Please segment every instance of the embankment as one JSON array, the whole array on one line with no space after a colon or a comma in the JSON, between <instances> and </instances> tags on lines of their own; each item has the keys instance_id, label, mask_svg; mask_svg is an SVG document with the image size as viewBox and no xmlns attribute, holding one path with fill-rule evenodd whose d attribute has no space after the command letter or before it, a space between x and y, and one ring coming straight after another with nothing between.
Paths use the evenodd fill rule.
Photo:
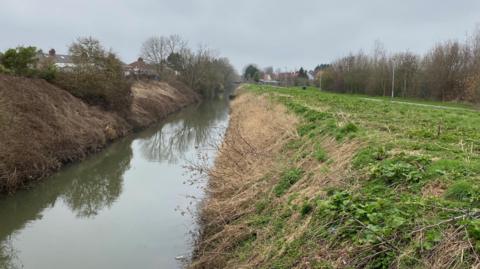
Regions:
<instances>
[{"instance_id":1,"label":"embankment","mask_svg":"<svg viewBox=\"0 0 480 269\"><path fill-rule=\"evenodd\" d=\"M27 182L45 177L65 164L82 159L90 153L95 152L106 146L109 142L134 130L146 127L158 121L169 114L187 105L200 100L198 96L190 90L177 87L173 87L166 83L156 82L137 82L132 87L133 101L129 115L122 117L115 113L103 110L86 104L66 91L40 79L31 79L0 75L0 191L13 191Z\"/></svg>"},{"instance_id":2,"label":"embankment","mask_svg":"<svg viewBox=\"0 0 480 269\"><path fill-rule=\"evenodd\" d=\"M250 94L240 93L231 104L230 124L210 175L208 190L208 197L202 206L201 219L202 230L196 250L192 268L239 268L239 260L234 257L235 249L240 245L262 235L245 221L256 209L256 203L263 201L268 196L264 193L271 189L275 181L275 177L268 178L268 174L272 171L279 171L284 169L284 161L281 153L285 143L297 136L295 128L296 118L287 112L283 106L271 102L265 98Z\"/></svg>"},{"instance_id":3,"label":"embankment","mask_svg":"<svg viewBox=\"0 0 480 269\"><path fill-rule=\"evenodd\" d=\"M230 127L210 175L208 195L201 212L201 232L191 268L480 268L480 119L477 111L392 102L373 102L362 97L321 92L313 88L276 88L259 85L245 85L247 92L236 98L232 105Z\"/></svg>"}]
</instances>

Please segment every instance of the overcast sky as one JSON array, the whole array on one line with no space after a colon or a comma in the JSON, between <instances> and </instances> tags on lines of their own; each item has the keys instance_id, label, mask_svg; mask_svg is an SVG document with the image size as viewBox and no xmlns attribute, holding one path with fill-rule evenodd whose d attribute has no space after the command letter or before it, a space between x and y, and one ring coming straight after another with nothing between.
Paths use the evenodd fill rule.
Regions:
<instances>
[{"instance_id":1,"label":"overcast sky","mask_svg":"<svg viewBox=\"0 0 480 269\"><path fill-rule=\"evenodd\" d=\"M112 48L126 63L135 60L139 55L141 44L146 38L155 35L179 34L188 40L192 47L203 44L219 51L221 55L229 58L234 65L239 70L249 63L256 63L260 66L270 66L293 69L302 66L312 69L317 63L327 63L336 58L363 49L367 52L371 51L375 40L381 40L389 51L408 50L422 54L436 42L452 39L464 40L467 33L472 32L480 21L480 0L474 0L305 0L166 0L0 0L0 50L19 45L33 45L46 50L54 48L61 53L67 52L67 46L79 36L92 36L97 38L108 48Z\"/></svg>"}]
</instances>

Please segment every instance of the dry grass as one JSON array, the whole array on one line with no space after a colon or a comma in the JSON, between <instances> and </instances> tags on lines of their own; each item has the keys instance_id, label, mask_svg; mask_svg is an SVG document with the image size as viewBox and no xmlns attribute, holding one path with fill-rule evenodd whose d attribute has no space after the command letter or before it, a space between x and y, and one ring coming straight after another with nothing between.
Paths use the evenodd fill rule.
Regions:
<instances>
[{"instance_id":1,"label":"dry grass","mask_svg":"<svg viewBox=\"0 0 480 269\"><path fill-rule=\"evenodd\" d=\"M297 197L289 202L300 204L306 199L310 199L318 195L327 186L340 185L349 172L350 162L354 153L361 145L354 142L339 144L332 138L325 138L319 142L331 161L322 163L312 157L297 160L292 163L292 150L286 150L286 143L299 139L296 129L298 118L288 112L284 106L271 101L266 97L243 92L232 102L230 123L224 142L216 159L214 168L210 172L208 197L202 206L201 220L202 230L191 268L257 268L265 265L267 257L274 260L285 254L286 248L276 249L269 240L274 232L272 227L255 229L248 224L248 217L255 212L257 203L268 196L279 180L279 174L287 168L294 166L303 170L306 174L281 197L276 197L273 203L288 204L287 200L294 192ZM287 219L285 235L285 246L304 234L310 222L310 218L302 218L298 212ZM252 255L240 263L238 259L232 257L232 250L241 243L255 237L255 250L248 253ZM313 152L313 145L303 145L312 149L299 149L306 152ZM308 261L299 264L297 268L308 268ZM272 212L273 215L281 212Z\"/></svg>"},{"instance_id":2,"label":"dry grass","mask_svg":"<svg viewBox=\"0 0 480 269\"><path fill-rule=\"evenodd\" d=\"M430 255L426 257L424 263L426 268L438 269L449 268L461 268L465 266L465 261L463 257L467 255L464 254L469 251L471 247L468 242L464 240L465 236L465 229L459 229L449 228L443 236L443 240L432 250ZM476 264L471 268L478 268L479 265L477 260L477 262L473 262L470 264Z\"/></svg>"},{"instance_id":3,"label":"dry grass","mask_svg":"<svg viewBox=\"0 0 480 269\"><path fill-rule=\"evenodd\" d=\"M422 195L424 198L433 197L442 197L445 192L447 188L446 184L443 182L438 180L434 180L426 184L422 189Z\"/></svg>"},{"instance_id":4,"label":"dry grass","mask_svg":"<svg viewBox=\"0 0 480 269\"><path fill-rule=\"evenodd\" d=\"M203 231L200 242L197 247L197 260L192 264L192 268L221 268L226 264L225 253L239 242L238 238L243 238L254 233L243 225L232 224L234 221L254 209L252 202L257 200L257 196L265 189L263 184L272 184L261 180L272 169L283 169L277 159L284 144L289 138L296 137L295 124L298 120L293 116L288 114L283 106L273 104L265 98L259 98L251 94L242 94L231 103L232 109L229 127L223 144L216 159L214 169L210 172L209 189L209 198L203 203L202 212Z\"/></svg>"},{"instance_id":5,"label":"dry grass","mask_svg":"<svg viewBox=\"0 0 480 269\"><path fill-rule=\"evenodd\" d=\"M179 84L179 88L173 87L167 83L161 82L140 82L135 83L132 87L132 92L134 96L131 109L131 115L129 120L135 128L142 128L150 125L156 122L160 119L184 106L190 104L194 101L199 101L199 96L191 90L186 90Z\"/></svg>"},{"instance_id":6,"label":"dry grass","mask_svg":"<svg viewBox=\"0 0 480 269\"><path fill-rule=\"evenodd\" d=\"M189 99L185 93L163 84L147 84L143 83L134 88L134 106L130 116L126 119L115 113L90 106L66 91L39 79L30 79L0 75L0 139L0 192L5 191L11 192L30 181L42 178L59 168L64 164L84 158L88 154L99 150L111 141L127 133L132 130L132 124L136 127L144 127L156 121L170 113L196 100L196 96ZM137 99L135 94L140 95Z\"/></svg>"}]
</instances>

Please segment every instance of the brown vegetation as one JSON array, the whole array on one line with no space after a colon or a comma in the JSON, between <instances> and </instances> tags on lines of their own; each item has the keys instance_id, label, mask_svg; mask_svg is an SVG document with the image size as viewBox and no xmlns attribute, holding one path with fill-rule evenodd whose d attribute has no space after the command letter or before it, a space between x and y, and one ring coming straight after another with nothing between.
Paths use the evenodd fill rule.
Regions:
<instances>
[{"instance_id":1,"label":"brown vegetation","mask_svg":"<svg viewBox=\"0 0 480 269\"><path fill-rule=\"evenodd\" d=\"M480 98L480 79L478 75L480 68L480 32L478 28L465 42L451 41L436 44L426 55L418 55L407 51L388 55L382 44L377 41L372 54L366 54L362 51L356 54L352 54L334 61L329 67L324 69L321 74L322 88L330 91L352 93L387 96L423 98L442 101L457 101L478 102Z\"/></svg>"},{"instance_id":2,"label":"brown vegetation","mask_svg":"<svg viewBox=\"0 0 480 269\"><path fill-rule=\"evenodd\" d=\"M233 101L229 127L223 144L216 159L214 169L210 171L209 188L209 197L202 207L201 219L203 227L200 243L197 250L197 258L191 267L196 268L219 268L227 263L226 258L222 253L229 249L242 239L254 232L243 225L231 223L240 216L254 210L252 203L264 188L261 185L273 183L261 180L265 175L274 166L281 170L281 164L276 159L284 143L296 135L294 125L296 118L287 114L284 107L270 103L266 98L259 98L249 94L242 94Z\"/></svg>"},{"instance_id":3,"label":"brown vegetation","mask_svg":"<svg viewBox=\"0 0 480 269\"><path fill-rule=\"evenodd\" d=\"M150 125L171 112L178 110L179 106L192 103L192 100L199 101L199 96L195 94L185 86L180 83L174 83L175 87L167 83L154 81L150 82L143 82L139 81L133 85L132 89L133 99L129 120L132 124L134 128L141 128Z\"/></svg>"},{"instance_id":4,"label":"brown vegetation","mask_svg":"<svg viewBox=\"0 0 480 269\"><path fill-rule=\"evenodd\" d=\"M68 92L40 79L31 79L0 75L0 191L12 191L29 181L42 178L60 167L64 164L84 158L89 153L97 151L114 139L129 132L134 128L145 127L186 105L198 100L194 93L189 94L184 90L178 90L165 83L140 83L133 86L133 108L126 118L117 113L105 110L101 108L88 105Z\"/></svg>"},{"instance_id":5,"label":"brown vegetation","mask_svg":"<svg viewBox=\"0 0 480 269\"><path fill-rule=\"evenodd\" d=\"M268 257L283 255L282 251L277 253L269 240L275 232L274 226L256 227L250 218L258 208L259 203L272 198L271 191L281 180L281 173L287 169L294 167L305 171L304 176L287 191L286 195L278 196L268 203L279 204L286 203L291 194L295 193L299 196L288 202L301 205L307 192L319 193L327 186L338 185L347 174L352 154L360 146L354 143L347 143L340 146L334 140L327 138L320 142L327 152L332 164L329 170L324 170L325 166L309 157L292 162L292 153L287 144L300 139L295 128L299 120L281 105L271 101L266 97L245 93L239 95L232 103L230 122L225 138L215 162L214 168L209 171L208 197L202 206L200 223L202 228L191 268L256 268L264 266ZM251 238L255 238L254 254L243 259L235 256L235 251ZM288 225L284 227L289 230L286 240L291 241L301 234L307 225ZM295 222L301 216L299 215L289 220ZM269 212L273 215L283 214L280 212Z\"/></svg>"}]
</instances>

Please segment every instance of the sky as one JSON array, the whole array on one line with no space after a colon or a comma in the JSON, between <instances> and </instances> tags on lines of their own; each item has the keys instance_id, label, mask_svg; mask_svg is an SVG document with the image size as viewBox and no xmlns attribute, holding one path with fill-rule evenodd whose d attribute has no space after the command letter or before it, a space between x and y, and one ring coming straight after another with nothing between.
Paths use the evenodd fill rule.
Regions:
<instances>
[{"instance_id":1,"label":"sky","mask_svg":"<svg viewBox=\"0 0 480 269\"><path fill-rule=\"evenodd\" d=\"M370 53L376 40L380 40L388 51L409 51L422 54L438 42L455 39L463 40L480 24L480 0L474 0L281 0L71 0L0 0L0 50L21 45L32 45L47 51L54 47L58 53L66 53L69 45L78 37L91 36L100 40L104 46L116 52L125 63L133 62L139 55L142 42L152 36L177 34L186 39L192 48L203 45L215 50L220 55L228 58L240 72L247 64L254 63L261 67L271 66L290 70L302 67L313 69L317 64L330 62L351 52L363 51Z\"/></svg>"}]
</instances>

